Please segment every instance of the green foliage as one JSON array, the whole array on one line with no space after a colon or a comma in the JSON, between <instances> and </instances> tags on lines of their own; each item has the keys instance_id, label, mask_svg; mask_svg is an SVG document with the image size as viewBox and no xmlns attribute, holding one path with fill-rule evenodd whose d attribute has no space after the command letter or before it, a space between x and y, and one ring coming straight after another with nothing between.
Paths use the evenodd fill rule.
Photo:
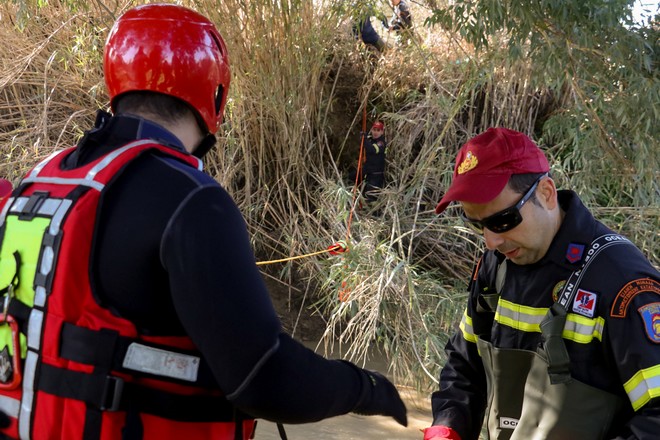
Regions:
<instances>
[{"instance_id":1,"label":"green foliage","mask_svg":"<svg viewBox=\"0 0 660 440\"><path fill-rule=\"evenodd\" d=\"M631 9L632 1L623 0L553 1L528 2L506 1L467 1L457 0L445 9L436 9L426 23L430 25L439 25L460 35L475 48L475 53L490 61L489 68L498 65L507 69L521 62L530 64L529 79L538 90L547 89L562 102L537 132L548 147L564 144L569 150L557 154L570 157L572 168L579 172L576 186L592 188L586 198L598 204L638 204L642 201L658 201L657 173L659 162L659 130L657 122L660 109L660 84L658 80L658 28L637 28L632 26ZM601 182L603 174L629 181L613 199ZM497 56L503 49L506 56ZM630 179L640 174L642 179Z\"/></svg>"}]
</instances>

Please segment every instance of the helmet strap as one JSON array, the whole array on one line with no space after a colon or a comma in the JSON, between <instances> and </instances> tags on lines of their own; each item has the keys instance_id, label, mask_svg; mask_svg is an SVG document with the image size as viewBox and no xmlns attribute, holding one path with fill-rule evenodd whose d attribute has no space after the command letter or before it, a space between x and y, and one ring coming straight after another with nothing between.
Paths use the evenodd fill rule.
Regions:
<instances>
[{"instance_id":1,"label":"helmet strap","mask_svg":"<svg viewBox=\"0 0 660 440\"><path fill-rule=\"evenodd\" d=\"M214 147L217 141L216 137L210 133L204 137L193 151L192 155L201 159L212 147Z\"/></svg>"}]
</instances>

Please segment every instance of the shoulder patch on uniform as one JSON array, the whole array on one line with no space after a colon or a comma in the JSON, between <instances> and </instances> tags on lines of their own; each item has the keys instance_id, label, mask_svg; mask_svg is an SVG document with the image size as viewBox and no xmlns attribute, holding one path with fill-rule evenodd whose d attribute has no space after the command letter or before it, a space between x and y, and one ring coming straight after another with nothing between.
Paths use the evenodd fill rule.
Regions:
<instances>
[{"instance_id":1,"label":"shoulder patch on uniform","mask_svg":"<svg viewBox=\"0 0 660 440\"><path fill-rule=\"evenodd\" d=\"M582 289L578 289L577 294L574 300L572 307L573 312L593 319L595 313L596 307L597 297L597 293L587 291Z\"/></svg>"},{"instance_id":2,"label":"shoulder patch on uniform","mask_svg":"<svg viewBox=\"0 0 660 440\"><path fill-rule=\"evenodd\" d=\"M642 318L645 328L646 333L649 339L656 344L660 344L660 301L655 303L651 303L641 307L638 310Z\"/></svg>"},{"instance_id":3,"label":"shoulder patch on uniform","mask_svg":"<svg viewBox=\"0 0 660 440\"><path fill-rule=\"evenodd\" d=\"M585 244L571 243L568 246L566 253L566 258L569 262L574 264L582 259L583 253L585 248Z\"/></svg>"},{"instance_id":4,"label":"shoulder patch on uniform","mask_svg":"<svg viewBox=\"0 0 660 440\"><path fill-rule=\"evenodd\" d=\"M629 304L639 293L646 292L654 293L660 295L660 282L650 278L643 278L634 280L625 285L618 293L613 302L610 315L616 318L625 318Z\"/></svg>"},{"instance_id":5,"label":"shoulder patch on uniform","mask_svg":"<svg viewBox=\"0 0 660 440\"><path fill-rule=\"evenodd\" d=\"M566 280L561 280L553 287L552 292L552 298L553 302L557 302L559 297L559 294L562 290L566 283Z\"/></svg>"}]
</instances>

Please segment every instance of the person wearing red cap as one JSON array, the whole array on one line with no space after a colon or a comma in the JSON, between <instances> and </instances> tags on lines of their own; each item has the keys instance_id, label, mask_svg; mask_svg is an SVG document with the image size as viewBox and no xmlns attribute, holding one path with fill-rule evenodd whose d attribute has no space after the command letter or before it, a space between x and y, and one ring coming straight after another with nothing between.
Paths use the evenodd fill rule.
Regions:
<instances>
[{"instance_id":1,"label":"person wearing red cap","mask_svg":"<svg viewBox=\"0 0 660 440\"><path fill-rule=\"evenodd\" d=\"M285 333L255 261L244 219L228 192L203 170L201 158L215 143L215 135L221 127L230 84L229 56L222 35L207 17L175 4L149 4L132 8L121 15L110 30L104 52L104 74L112 112L99 111L95 124L74 147L53 153L28 173L11 196L0 203L0 299L4 305L0 319L0 413L0 437L28 439L243 440L253 437L256 417L280 423L307 423L347 413L388 416L406 425L406 408L395 386L384 376L346 361L325 359Z\"/></svg>"},{"instance_id":2,"label":"person wearing red cap","mask_svg":"<svg viewBox=\"0 0 660 440\"><path fill-rule=\"evenodd\" d=\"M522 440L657 439L660 432L660 273L628 239L613 232L594 218L572 190L557 190L544 152L525 134L504 128L492 128L466 142L457 154L452 183L438 204L435 212L442 214L452 201L461 203L457 208L465 224L483 236L486 249L471 276L467 306L458 329L446 345L447 361L440 374L440 387L432 396L433 425L424 431L424 440L478 440L483 425L491 439Z\"/></svg>"}]
</instances>

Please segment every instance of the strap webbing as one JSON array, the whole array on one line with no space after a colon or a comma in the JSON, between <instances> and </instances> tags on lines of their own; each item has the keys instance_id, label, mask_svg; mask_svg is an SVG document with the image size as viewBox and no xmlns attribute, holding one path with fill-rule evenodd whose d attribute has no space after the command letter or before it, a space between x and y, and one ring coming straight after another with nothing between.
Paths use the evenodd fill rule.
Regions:
<instances>
[{"instance_id":1,"label":"strap webbing","mask_svg":"<svg viewBox=\"0 0 660 440\"><path fill-rule=\"evenodd\" d=\"M122 336L117 334L114 352L109 351L109 334L68 323L63 323L61 337L60 356L69 360L95 366L109 364L111 370L125 372L135 376L154 377L164 380L190 385L213 389L218 389L217 383L207 363L201 358L196 382L186 381L140 372L122 367L130 343L138 342L143 345L177 353L197 355L199 353L192 353L170 347L156 345L132 338Z\"/></svg>"},{"instance_id":2,"label":"strap webbing","mask_svg":"<svg viewBox=\"0 0 660 440\"><path fill-rule=\"evenodd\" d=\"M581 267L570 275L556 301L548 311L541 325L541 330L544 342L543 346L548 362L548 372L552 384L565 383L571 381L570 370L570 359L562 336L567 314L573 302L578 290L578 286L582 280L588 268L598 254L608 247L619 244L632 244L628 239L618 234L606 234L595 239L591 244L587 252Z\"/></svg>"},{"instance_id":3,"label":"strap webbing","mask_svg":"<svg viewBox=\"0 0 660 440\"><path fill-rule=\"evenodd\" d=\"M56 396L84 401L89 405L100 410L113 411L124 411L135 408L142 413L146 413L172 420L187 422L233 422L235 415L235 407L222 396L194 395L182 395L154 389L130 383L124 382L121 378L96 374L91 374L60 368L44 363L41 367L41 373L38 385L39 390Z\"/></svg>"}]
</instances>

